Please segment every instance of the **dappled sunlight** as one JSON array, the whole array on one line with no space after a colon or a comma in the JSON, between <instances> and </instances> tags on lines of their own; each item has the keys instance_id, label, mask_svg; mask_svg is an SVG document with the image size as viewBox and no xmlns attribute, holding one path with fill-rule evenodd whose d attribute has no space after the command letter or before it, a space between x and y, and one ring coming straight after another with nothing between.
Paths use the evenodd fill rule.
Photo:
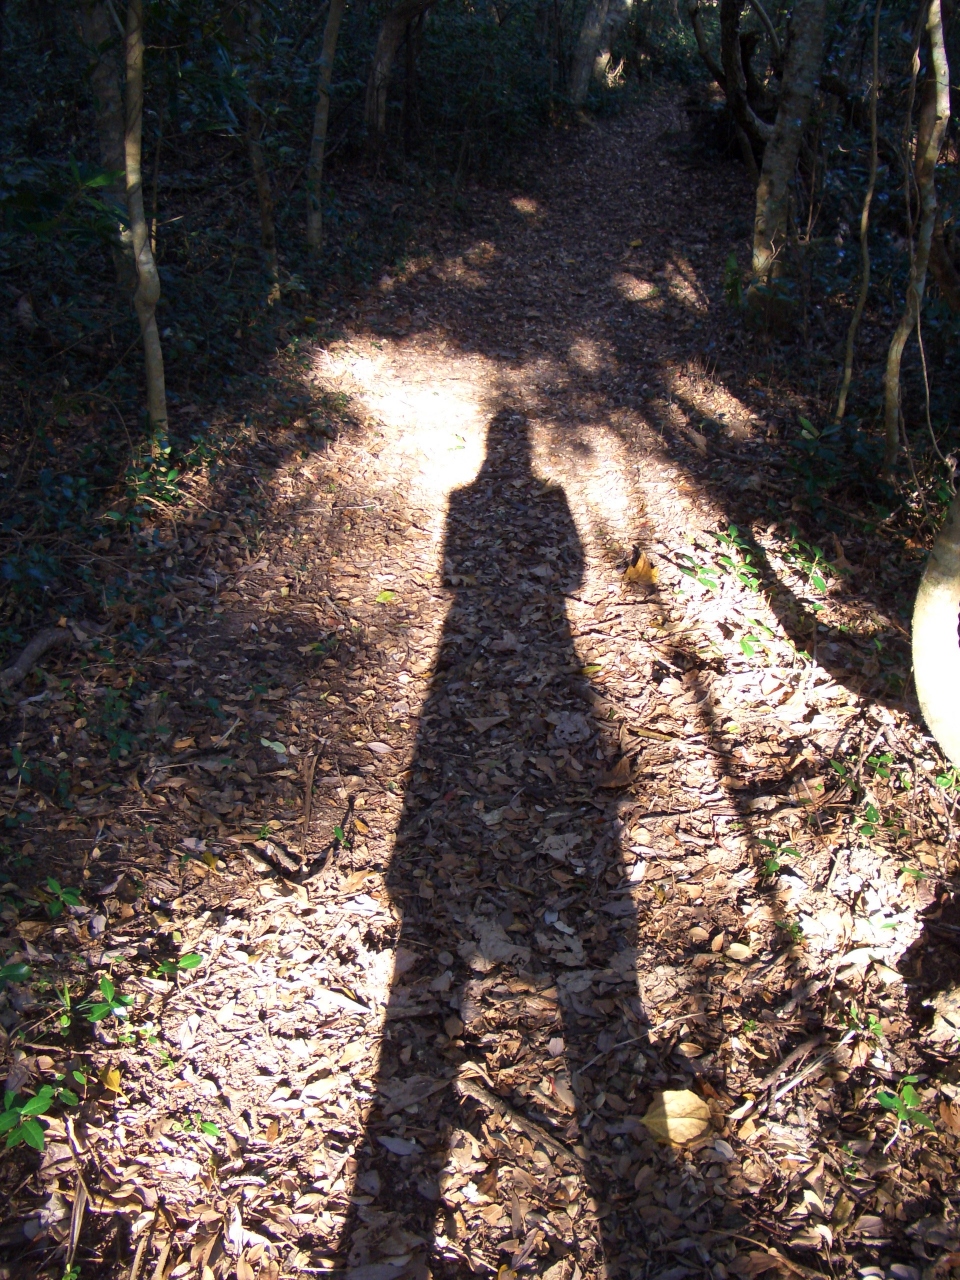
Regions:
<instances>
[{"instance_id":1,"label":"dappled sunlight","mask_svg":"<svg viewBox=\"0 0 960 1280\"><path fill-rule=\"evenodd\" d=\"M644 280L628 272L619 272L612 279L612 283L619 294L628 301L643 303L648 310L657 311L663 309L663 302L660 287L651 281Z\"/></svg>"}]
</instances>

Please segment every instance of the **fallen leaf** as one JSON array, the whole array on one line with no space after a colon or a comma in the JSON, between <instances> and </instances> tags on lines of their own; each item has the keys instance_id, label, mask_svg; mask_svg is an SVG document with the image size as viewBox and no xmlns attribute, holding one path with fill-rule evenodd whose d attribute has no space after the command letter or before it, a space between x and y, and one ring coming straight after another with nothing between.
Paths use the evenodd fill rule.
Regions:
<instances>
[{"instance_id":1,"label":"fallen leaf","mask_svg":"<svg viewBox=\"0 0 960 1280\"><path fill-rule=\"evenodd\" d=\"M476 717L466 717L467 723L481 733L505 721L509 718L509 714L501 714L497 715Z\"/></svg>"},{"instance_id":2,"label":"fallen leaf","mask_svg":"<svg viewBox=\"0 0 960 1280\"><path fill-rule=\"evenodd\" d=\"M390 745L377 741L366 743L367 749L375 754L382 755L392 754L394 749Z\"/></svg>"},{"instance_id":3,"label":"fallen leaf","mask_svg":"<svg viewBox=\"0 0 960 1280\"><path fill-rule=\"evenodd\" d=\"M598 779L597 785L602 788L615 789L629 785L633 777L633 771L630 759L624 755L613 768Z\"/></svg>"},{"instance_id":4,"label":"fallen leaf","mask_svg":"<svg viewBox=\"0 0 960 1280\"><path fill-rule=\"evenodd\" d=\"M641 1121L652 1135L660 1141L681 1144L695 1140L707 1131L711 1124L711 1114L707 1102L691 1090L668 1090L654 1095L653 1101Z\"/></svg>"},{"instance_id":5,"label":"fallen leaf","mask_svg":"<svg viewBox=\"0 0 960 1280\"><path fill-rule=\"evenodd\" d=\"M384 589L379 592L375 598L375 603L386 604L393 603L397 598L397 592L388 589Z\"/></svg>"},{"instance_id":6,"label":"fallen leaf","mask_svg":"<svg viewBox=\"0 0 960 1280\"><path fill-rule=\"evenodd\" d=\"M421 1149L415 1141L387 1135L379 1135L376 1140L392 1154L403 1156L409 1155Z\"/></svg>"},{"instance_id":7,"label":"fallen leaf","mask_svg":"<svg viewBox=\"0 0 960 1280\"><path fill-rule=\"evenodd\" d=\"M105 1089L115 1093L119 1092L121 1084L121 1072L116 1068L107 1066L101 1072L98 1079Z\"/></svg>"},{"instance_id":8,"label":"fallen leaf","mask_svg":"<svg viewBox=\"0 0 960 1280\"><path fill-rule=\"evenodd\" d=\"M752 957L752 952L749 946L736 942L731 944L724 953L732 959L739 962L744 962Z\"/></svg>"},{"instance_id":9,"label":"fallen leaf","mask_svg":"<svg viewBox=\"0 0 960 1280\"><path fill-rule=\"evenodd\" d=\"M647 586L655 585L658 580L658 570L646 553L635 547L633 556L624 573L625 581Z\"/></svg>"},{"instance_id":10,"label":"fallen leaf","mask_svg":"<svg viewBox=\"0 0 960 1280\"><path fill-rule=\"evenodd\" d=\"M942 1099L939 1110L941 1119L948 1130L955 1135L960 1136L960 1105L955 1102L950 1102Z\"/></svg>"}]
</instances>

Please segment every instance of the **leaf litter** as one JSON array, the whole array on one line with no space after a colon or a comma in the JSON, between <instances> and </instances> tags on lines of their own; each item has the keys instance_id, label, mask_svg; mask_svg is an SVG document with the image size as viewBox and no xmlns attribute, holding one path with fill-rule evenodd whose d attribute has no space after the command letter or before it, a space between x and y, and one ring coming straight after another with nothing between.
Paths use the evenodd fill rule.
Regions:
<instances>
[{"instance_id":1,"label":"leaf litter","mask_svg":"<svg viewBox=\"0 0 960 1280\"><path fill-rule=\"evenodd\" d=\"M896 686L905 640L880 579L855 571L840 544L829 562L750 495L786 491L776 445L758 439L759 416L694 362L678 338L707 316L667 290L609 293L616 266L642 276L669 225L642 187L628 201L622 173L654 149L671 111L660 105L589 138L574 140L538 180L545 226L498 225L500 196L476 194L486 296L425 263L341 341L319 351L306 377L317 395L347 397L354 425L306 459L264 427L232 465L272 473L268 504L255 531L234 484L208 477L183 513L172 605L181 621L151 653L102 636L7 700L11 753L4 796L21 868L39 860L44 877L5 884L2 1010L9 1110L31 1098L44 1150L6 1160L5 1275L61 1274L64 1256L96 1275L252 1277L341 1274L356 1280L435 1276L656 1277L842 1274L898 1280L940 1280L959 1256L955 785ZM710 408L727 419L735 466L697 429ZM691 234L723 255L705 198L684 215ZM424 323L402 339L389 336L396 298ZM596 245L575 295L557 255L581 262L583 243ZM684 185L740 181L724 169L683 175ZM611 333L632 325L642 360Z\"/></svg>"}]
</instances>

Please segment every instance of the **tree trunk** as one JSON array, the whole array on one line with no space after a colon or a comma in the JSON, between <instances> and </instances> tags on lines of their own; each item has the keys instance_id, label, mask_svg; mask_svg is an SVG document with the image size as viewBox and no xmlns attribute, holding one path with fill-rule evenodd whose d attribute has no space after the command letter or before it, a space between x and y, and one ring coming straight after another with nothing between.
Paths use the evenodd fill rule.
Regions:
<instances>
[{"instance_id":1,"label":"tree trunk","mask_svg":"<svg viewBox=\"0 0 960 1280\"><path fill-rule=\"evenodd\" d=\"M570 82L570 98L576 108L582 108L587 96L601 37L605 26L609 7L609 0L589 0L574 53L572 64Z\"/></svg>"},{"instance_id":2,"label":"tree trunk","mask_svg":"<svg viewBox=\"0 0 960 1280\"><path fill-rule=\"evenodd\" d=\"M914 678L923 717L944 753L955 767L960 768L960 644L958 640L958 616L960 612L960 494L953 501L927 563L916 599L913 618L912 639Z\"/></svg>"},{"instance_id":3,"label":"tree trunk","mask_svg":"<svg viewBox=\"0 0 960 1280\"><path fill-rule=\"evenodd\" d=\"M365 124L367 131L368 147L375 156L381 154L386 138L386 110L389 82L395 58L406 33L408 25L428 9L434 0L399 0L398 4L387 13L380 30L367 82L365 102Z\"/></svg>"},{"instance_id":4,"label":"tree trunk","mask_svg":"<svg viewBox=\"0 0 960 1280\"><path fill-rule=\"evenodd\" d=\"M775 271L775 264L786 235L789 193L820 70L826 0L796 0L790 24L779 106L773 130L765 148L757 194L753 252L753 285L767 283Z\"/></svg>"},{"instance_id":5,"label":"tree trunk","mask_svg":"<svg viewBox=\"0 0 960 1280\"><path fill-rule=\"evenodd\" d=\"M908 283L904 311L890 344L884 381L884 400L885 439L884 472L890 473L899 454L900 412L900 369L904 347L917 322L922 306L926 277L937 214L935 171L950 113L949 69L943 31L940 0L930 0L926 24L929 47L930 68L924 93L925 101L921 109L915 160L915 177L920 199L920 223L917 243Z\"/></svg>"},{"instance_id":6,"label":"tree trunk","mask_svg":"<svg viewBox=\"0 0 960 1280\"><path fill-rule=\"evenodd\" d=\"M317 100L307 174L307 195L308 205L306 235L307 246L311 253L317 254L322 244L322 179L326 139L329 119L330 87L338 37L346 0L331 0L325 26L317 83Z\"/></svg>"},{"instance_id":7,"label":"tree trunk","mask_svg":"<svg viewBox=\"0 0 960 1280\"><path fill-rule=\"evenodd\" d=\"M726 91L726 79L723 70L710 49L702 24L699 7L700 0L688 0L687 9L700 56L708 70L720 88Z\"/></svg>"},{"instance_id":8,"label":"tree trunk","mask_svg":"<svg viewBox=\"0 0 960 1280\"><path fill-rule=\"evenodd\" d=\"M872 42L872 75L870 97L871 146L869 176L861 212L860 235L862 267L858 299L848 330L843 375L834 424L839 426L843 419L852 376L854 352L856 337L868 296L871 267L869 244L869 229L870 211L876 183L878 164L878 143L877 110L879 71L879 34L882 0L876 0Z\"/></svg>"},{"instance_id":9,"label":"tree trunk","mask_svg":"<svg viewBox=\"0 0 960 1280\"><path fill-rule=\"evenodd\" d=\"M774 127L759 118L748 101L746 81L740 37L740 21L744 0L721 0L720 11L721 43L721 60L727 103L736 123L745 133L758 154L762 152L766 144L773 137Z\"/></svg>"},{"instance_id":10,"label":"tree trunk","mask_svg":"<svg viewBox=\"0 0 960 1280\"><path fill-rule=\"evenodd\" d=\"M112 20L111 11L105 3L93 0L80 6L81 37L90 56L90 82L92 87L101 167L116 177L103 190L104 199L122 211L126 203L124 175L125 167L125 125L121 65L117 50L121 34ZM111 246L118 282L123 290L133 294L137 280L130 232L118 221Z\"/></svg>"},{"instance_id":11,"label":"tree trunk","mask_svg":"<svg viewBox=\"0 0 960 1280\"><path fill-rule=\"evenodd\" d=\"M125 47L126 83L124 150L127 206L138 280L134 303L144 345L148 416L151 432L155 445L166 435L167 413L163 357L155 310L160 298L160 279L150 243L144 205L141 168L142 144L144 48L143 37L143 0L128 0Z\"/></svg>"},{"instance_id":12,"label":"tree trunk","mask_svg":"<svg viewBox=\"0 0 960 1280\"><path fill-rule=\"evenodd\" d=\"M261 0L250 0L248 12L247 50L250 75L248 87L248 104L245 130L247 147L258 199L261 230L261 246L265 270L270 282L268 301L274 303L280 298L278 257L271 184L262 141L264 119L259 99L262 50L260 37L262 13Z\"/></svg>"}]
</instances>

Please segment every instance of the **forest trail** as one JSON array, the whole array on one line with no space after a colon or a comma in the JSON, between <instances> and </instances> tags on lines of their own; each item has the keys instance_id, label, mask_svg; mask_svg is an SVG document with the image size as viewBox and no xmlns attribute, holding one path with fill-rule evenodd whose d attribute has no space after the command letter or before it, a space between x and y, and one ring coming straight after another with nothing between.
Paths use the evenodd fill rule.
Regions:
<instances>
[{"instance_id":1,"label":"forest trail","mask_svg":"<svg viewBox=\"0 0 960 1280\"><path fill-rule=\"evenodd\" d=\"M911 1061L918 1012L898 970L938 939L923 930L931 875L949 859L949 812L921 782L929 749L916 716L887 694L870 636L885 636L884 675L906 661L902 631L871 572L843 573L843 547L820 560L794 530L780 435L803 409L735 373L746 358L723 299L723 269L750 193L740 169L718 160L664 158L689 146L682 114L664 102L545 146L542 164L516 190L470 193L470 233L437 231L439 246L379 281L339 342L310 351L299 372L319 404L343 408L354 427L307 459L291 448L266 482L276 518L246 562L218 553L217 528L185 597L217 604L201 626L153 661L151 680L176 703L216 695L223 723L191 724L108 805L89 803L99 910L75 941L93 969L112 961L139 1003L136 1044L102 1024L94 1064L121 1073L70 1139L51 1142L39 1177L52 1230L66 1234L73 1159L87 1160L97 1213L124 1215L144 1247L142 1275L287 1276L345 1273L351 1280L531 1275L563 1280L812 1273L827 1250L836 1274L851 1274L882 1247L902 1262L949 1245L930 1203L943 1148L904 1133L891 1152L884 1113L845 1082L868 1061L893 1086ZM136 969L154 933L204 961L172 982ZM899 850L864 810L858 777L875 805L902 825ZM230 535L229 482L202 495ZM889 1180L928 1184L897 1203ZM935 1056L944 1019L922 1032Z\"/></svg>"}]
</instances>

